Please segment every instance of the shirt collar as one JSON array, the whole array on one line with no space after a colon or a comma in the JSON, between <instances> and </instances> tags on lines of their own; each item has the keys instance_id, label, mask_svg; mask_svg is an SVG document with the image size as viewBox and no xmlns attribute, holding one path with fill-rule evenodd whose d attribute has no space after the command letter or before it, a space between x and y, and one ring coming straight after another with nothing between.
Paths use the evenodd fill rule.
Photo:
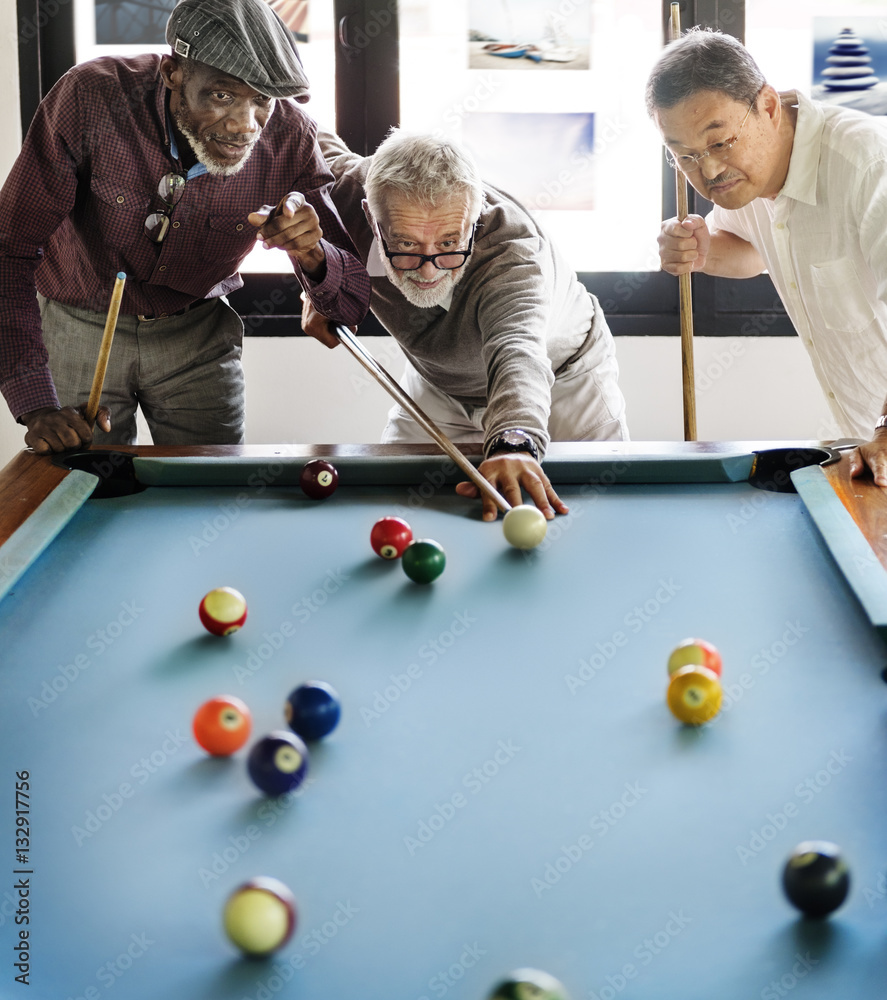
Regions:
<instances>
[{"instance_id":1,"label":"shirt collar","mask_svg":"<svg viewBox=\"0 0 887 1000\"><path fill-rule=\"evenodd\" d=\"M166 125L169 142L170 154L174 160L180 161L176 138L170 114L167 108L166 117ZM202 162L198 161L186 172L186 179L191 180L208 172L206 167Z\"/></svg>"},{"instance_id":2,"label":"shirt collar","mask_svg":"<svg viewBox=\"0 0 887 1000\"><path fill-rule=\"evenodd\" d=\"M808 99L805 95L797 92L798 110L791 156L786 180L778 197L786 197L812 205L817 204L816 190L819 165L821 136L824 125L824 115L821 107Z\"/></svg>"}]
</instances>

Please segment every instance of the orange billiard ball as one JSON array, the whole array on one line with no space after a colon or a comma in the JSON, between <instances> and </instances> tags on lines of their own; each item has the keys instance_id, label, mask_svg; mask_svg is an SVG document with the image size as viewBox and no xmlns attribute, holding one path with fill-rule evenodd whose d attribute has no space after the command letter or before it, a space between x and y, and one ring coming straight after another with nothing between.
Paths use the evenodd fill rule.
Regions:
<instances>
[{"instance_id":1,"label":"orange billiard ball","mask_svg":"<svg viewBox=\"0 0 887 1000\"><path fill-rule=\"evenodd\" d=\"M703 666L712 671L720 678L722 671L722 661L720 653L714 645L702 639L696 638L688 638L681 641L668 658L668 673L670 677L680 668L688 665Z\"/></svg>"},{"instance_id":2,"label":"orange billiard ball","mask_svg":"<svg viewBox=\"0 0 887 1000\"><path fill-rule=\"evenodd\" d=\"M224 636L239 630L245 622L247 615L247 605L242 593L228 586L213 589L206 594L199 605L199 616L202 623L208 631L215 635Z\"/></svg>"},{"instance_id":3,"label":"orange billiard ball","mask_svg":"<svg viewBox=\"0 0 887 1000\"><path fill-rule=\"evenodd\" d=\"M214 756L226 756L232 754L242 747L248 740L252 726L251 713L246 704L236 696L220 695L209 700L200 706L194 716L192 726L195 739L202 748Z\"/></svg>"}]
</instances>

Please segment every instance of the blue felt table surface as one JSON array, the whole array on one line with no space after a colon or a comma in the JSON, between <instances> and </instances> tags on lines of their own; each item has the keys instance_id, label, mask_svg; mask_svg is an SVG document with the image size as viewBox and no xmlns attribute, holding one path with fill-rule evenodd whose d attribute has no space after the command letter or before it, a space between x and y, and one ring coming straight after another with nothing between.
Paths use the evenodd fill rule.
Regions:
<instances>
[{"instance_id":1,"label":"blue felt table surface","mask_svg":"<svg viewBox=\"0 0 887 1000\"><path fill-rule=\"evenodd\" d=\"M321 504L284 489L152 489L136 497L89 502L0 605L3 689L0 744L8 791L18 770L30 771L32 993L40 998L110 996L199 1000L481 997L510 968L535 965L561 978L575 998L751 1000L780 982L798 998L883 997L887 973L887 687L881 679L885 650L826 550L800 499L726 484L562 489L573 513L557 520L541 549L521 554L449 488L410 508L401 489L343 488ZM342 695L343 722L313 754L309 782L296 796L263 800L246 776L244 750L228 760L208 759L190 738L190 715L203 700L227 691L251 705L256 736L283 725L282 703L293 686L311 677L330 681ZM296 893L300 923L290 944L267 963L241 960L221 933L220 910L233 887L257 874L279 877ZM851 897L829 922L802 921L782 897L779 880L783 859L800 840L832 839L843 847L854 875ZM724 656L725 709L715 721L695 731L678 724L664 705L667 653L691 634L714 641ZM369 528L383 514L399 514L448 552L444 576L422 588L369 549ZM204 634L196 615L200 597L219 584L238 587L251 604L245 629L224 640ZM5 899L0 926L6 956L14 936L11 825L7 825ZM13 984L8 960L0 996Z\"/></svg>"}]
</instances>

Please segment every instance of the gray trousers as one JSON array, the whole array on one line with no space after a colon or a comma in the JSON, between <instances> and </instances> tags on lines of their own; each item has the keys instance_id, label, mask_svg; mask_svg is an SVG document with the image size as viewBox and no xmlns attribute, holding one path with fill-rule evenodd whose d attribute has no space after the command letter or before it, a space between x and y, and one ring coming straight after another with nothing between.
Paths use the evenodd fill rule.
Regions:
<instances>
[{"instance_id":1,"label":"gray trousers","mask_svg":"<svg viewBox=\"0 0 887 1000\"><path fill-rule=\"evenodd\" d=\"M548 427L551 441L629 440L624 399L618 385L618 367L611 340L599 350L594 349L577 360L556 378L551 391L551 408ZM475 407L469 412L462 404L427 381L407 359L400 385L451 441L469 444L481 444L484 440L484 407ZM389 411L387 424L381 438L383 443L424 443L431 440L422 428L397 402Z\"/></svg>"},{"instance_id":2,"label":"gray trousers","mask_svg":"<svg viewBox=\"0 0 887 1000\"><path fill-rule=\"evenodd\" d=\"M243 327L240 318L223 299L214 298L189 309L184 315L148 320L119 315L100 402L111 410L112 431L106 434L96 429L95 442L102 444L136 444L136 409L140 406L155 444L215 444L242 443L244 439L244 380L241 360ZM50 369L61 404L78 406L88 401L106 318L104 314L67 306L39 296Z\"/></svg>"}]
</instances>

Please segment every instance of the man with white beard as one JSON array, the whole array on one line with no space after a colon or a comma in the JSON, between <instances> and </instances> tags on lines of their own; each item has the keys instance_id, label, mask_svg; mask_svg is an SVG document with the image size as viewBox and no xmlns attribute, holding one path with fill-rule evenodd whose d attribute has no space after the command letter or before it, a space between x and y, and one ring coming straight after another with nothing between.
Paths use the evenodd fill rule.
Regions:
<instances>
[{"instance_id":1,"label":"man with white beard","mask_svg":"<svg viewBox=\"0 0 887 1000\"><path fill-rule=\"evenodd\" d=\"M15 418L28 427L25 442L39 452L58 451L93 441L129 444L136 439L135 411L141 407L156 444L240 443L244 435L242 322L223 297L243 285L238 270L257 240L288 253L296 279L316 306L350 325L364 318L369 300L369 282L330 199L331 177L316 143L316 126L299 105L308 100L308 85L291 33L264 0L182 0L171 13L166 32L171 54L97 58L71 68L41 103L0 197L0 387ZM127 277L105 382L98 433L89 428L81 408L89 393L116 273Z\"/></svg>"},{"instance_id":2,"label":"man with white beard","mask_svg":"<svg viewBox=\"0 0 887 1000\"><path fill-rule=\"evenodd\" d=\"M317 138L336 180L332 197L373 282L371 310L403 349L408 363L401 383L405 391L453 442L482 444L485 459L478 469L512 505L520 503L522 487L548 519L566 511L539 464L550 441L624 440L628 437L613 340L597 299L578 280L575 272L529 213L508 194L480 180L474 162L463 148L440 137L393 131L370 158L353 154L338 136L321 130ZM382 442L421 442L429 438L399 405L392 407ZM307 304L302 319L304 330L332 348L339 342L316 307ZM496 518L495 504L483 496L484 519ZM467 482L456 487L465 496L478 496L477 486Z\"/></svg>"}]
</instances>

